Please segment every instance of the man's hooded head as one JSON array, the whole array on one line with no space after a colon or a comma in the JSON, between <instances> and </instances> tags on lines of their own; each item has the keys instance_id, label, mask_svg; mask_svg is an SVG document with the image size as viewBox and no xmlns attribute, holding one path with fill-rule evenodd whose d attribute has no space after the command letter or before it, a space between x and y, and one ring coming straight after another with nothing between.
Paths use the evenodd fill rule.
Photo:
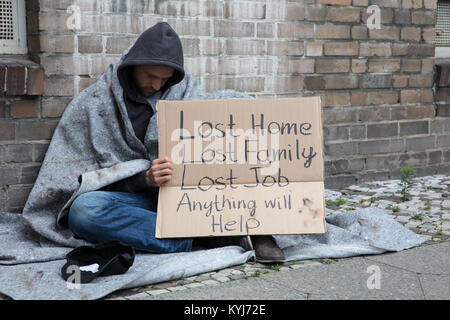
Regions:
<instances>
[{"instance_id":1,"label":"man's hooded head","mask_svg":"<svg viewBox=\"0 0 450 320\"><path fill-rule=\"evenodd\" d=\"M136 78L136 67L139 74L143 77L147 76L150 77L155 76L157 80L161 80L163 85L159 90L163 92L172 86L183 80L185 74L183 66L183 51L181 42L176 32L166 22L161 22L146 30L141 34L124 58L118 69L118 75L119 81L127 96L134 101L141 102L145 102L145 92L150 93L154 92L149 88L139 88L139 84ZM146 72L153 70L155 72Z\"/></svg>"}]
</instances>

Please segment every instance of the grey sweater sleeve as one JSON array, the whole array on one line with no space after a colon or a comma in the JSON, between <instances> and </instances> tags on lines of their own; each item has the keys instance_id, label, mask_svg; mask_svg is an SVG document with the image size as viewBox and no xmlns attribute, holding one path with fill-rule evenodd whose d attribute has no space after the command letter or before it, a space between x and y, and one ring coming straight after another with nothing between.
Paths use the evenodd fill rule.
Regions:
<instances>
[{"instance_id":1,"label":"grey sweater sleeve","mask_svg":"<svg viewBox=\"0 0 450 320\"><path fill-rule=\"evenodd\" d=\"M152 188L146 184L145 176L146 170L145 170L135 175L125 179L116 182L101 189L107 191L117 191L135 193L147 191Z\"/></svg>"}]
</instances>

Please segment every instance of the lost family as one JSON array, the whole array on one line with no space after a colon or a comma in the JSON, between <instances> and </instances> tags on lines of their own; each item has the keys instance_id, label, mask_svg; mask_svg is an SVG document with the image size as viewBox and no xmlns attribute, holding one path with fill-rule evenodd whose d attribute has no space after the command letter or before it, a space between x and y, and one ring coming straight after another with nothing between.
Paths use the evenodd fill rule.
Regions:
<instances>
[{"instance_id":1,"label":"lost family","mask_svg":"<svg viewBox=\"0 0 450 320\"><path fill-rule=\"evenodd\" d=\"M288 143L280 148L280 138L287 135L300 136L311 136L312 124L308 122L281 122L275 121L265 122L263 114L251 114L251 127L246 130L237 127L232 114L228 117L227 123L206 121L194 121L194 132L193 136L184 126L184 111L180 110L179 119L180 127L172 133L172 141L179 141L172 149L171 156L175 164L207 164L224 163L233 164L254 163L269 164L283 160L290 161L303 161L304 168L310 168L313 159L317 154L312 146L303 146L300 139L296 137L295 142ZM204 141L212 141L207 146L203 147ZM192 148L194 151L192 156Z\"/></svg>"}]
</instances>

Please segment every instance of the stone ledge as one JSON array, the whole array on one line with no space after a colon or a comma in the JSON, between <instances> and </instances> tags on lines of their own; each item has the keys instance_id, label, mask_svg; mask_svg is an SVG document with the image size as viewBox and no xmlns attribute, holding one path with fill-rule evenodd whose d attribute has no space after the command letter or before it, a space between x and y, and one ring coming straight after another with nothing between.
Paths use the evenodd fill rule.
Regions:
<instances>
[{"instance_id":1,"label":"stone ledge","mask_svg":"<svg viewBox=\"0 0 450 320\"><path fill-rule=\"evenodd\" d=\"M436 77L437 75L436 82L436 86L439 87L450 87L450 60L437 60L436 63Z\"/></svg>"},{"instance_id":2,"label":"stone ledge","mask_svg":"<svg viewBox=\"0 0 450 320\"><path fill-rule=\"evenodd\" d=\"M0 96L36 95L40 95L43 93L44 85L44 70L42 66L28 59L24 56L0 56Z\"/></svg>"},{"instance_id":3,"label":"stone ledge","mask_svg":"<svg viewBox=\"0 0 450 320\"><path fill-rule=\"evenodd\" d=\"M446 59L441 60L436 60L436 91L435 95L436 109L436 115L443 117L450 117L450 60Z\"/></svg>"}]
</instances>

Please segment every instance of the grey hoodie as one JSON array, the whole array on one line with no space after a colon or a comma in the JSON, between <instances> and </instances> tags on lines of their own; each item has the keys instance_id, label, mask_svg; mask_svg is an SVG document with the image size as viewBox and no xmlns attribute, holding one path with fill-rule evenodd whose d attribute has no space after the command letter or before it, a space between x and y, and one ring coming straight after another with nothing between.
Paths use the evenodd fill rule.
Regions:
<instances>
[{"instance_id":1,"label":"grey hoodie","mask_svg":"<svg viewBox=\"0 0 450 320\"><path fill-rule=\"evenodd\" d=\"M131 121L136 136L143 142L150 119L154 115L153 111L146 98L141 95L133 80L132 73L133 67L137 65L148 65L167 66L173 68L175 71L173 75L165 84L161 89L162 93L172 86L182 81L185 75L183 64L183 51L181 42L176 32L165 22L161 22L146 30L141 34L124 58L117 71L119 82L124 90L124 99L127 109L128 115ZM145 181L145 171L134 176L115 183L102 190L133 192L141 192L149 189Z\"/></svg>"}]
</instances>

